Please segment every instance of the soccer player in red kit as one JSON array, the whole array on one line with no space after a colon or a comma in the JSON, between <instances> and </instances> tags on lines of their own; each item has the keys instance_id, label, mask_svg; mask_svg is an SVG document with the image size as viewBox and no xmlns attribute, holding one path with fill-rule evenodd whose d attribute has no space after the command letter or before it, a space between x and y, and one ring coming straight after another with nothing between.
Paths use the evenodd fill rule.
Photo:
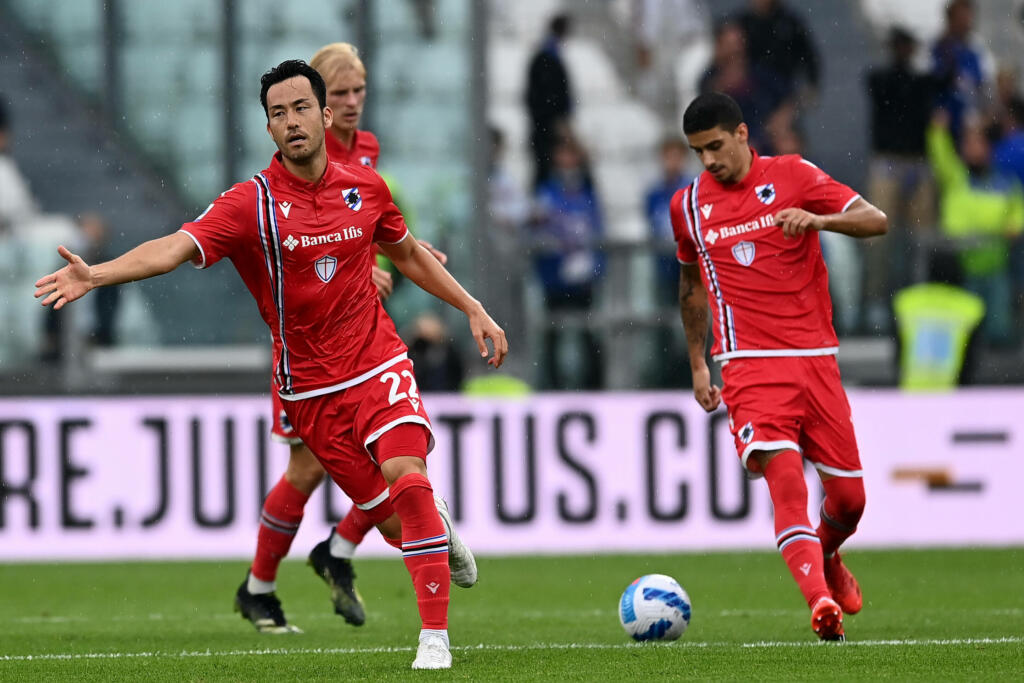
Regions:
<instances>
[{"instance_id":1,"label":"soccer player in red kit","mask_svg":"<svg viewBox=\"0 0 1024 683\"><path fill-rule=\"evenodd\" d=\"M680 266L680 307L686 334L696 400L709 413L725 401L738 454L749 475L766 478L774 508L777 546L812 611L812 628L822 640L844 640L843 613L856 613L863 605L859 585L841 561L838 548L856 529L865 501L860 460L847 401L836 362L838 341L832 325L832 308L818 231L826 230L861 238L886 233L886 215L801 156L761 157L748 146L748 130L737 103L725 94L708 92L695 99L683 114L684 133L706 170L672 198L671 214ZM803 473L804 457L816 467L826 492L817 529L811 527L807 515L808 494ZM714 336L712 358L722 363L723 388L712 385L705 355L709 302Z\"/></svg>"},{"instance_id":2,"label":"soccer player in red kit","mask_svg":"<svg viewBox=\"0 0 1024 683\"><path fill-rule=\"evenodd\" d=\"M276 577L280 563L288 553L302 520L305 504L324 478L325 470L291 425L278 392L272 390L273 439L290 445L289 460L285 473L269 491L262 507L255 555L250 569L235 595L235 608L262 633L285 633L298 631L286 618L276 593ZM327 103L335 116L324 141L331 162L376 168L380 148L374 133L358 128L366 97L366 70L355 47L347 43L331 43L317 51L309 64L325 79ZM366 621L363 601L353 585L355 576L351 561L357 546L375 525L392 545L401 537L401 528L387 500L379 502L371 511L354 504L327 539L313 547L308 562L329 587L335 612L357 627ZM456 533L444 500L438 497L436 502L449 536L452 579L458 586L471 587L477 580L475 558ZM383 299L391 293L391 275L377 266L374 252L367 257L371 260L371 278ZM445 256L426 243L420 242L444 264Z\"/></svg>"},{"instance_id":3,"label":"soccer player in red kit","mask_svg":"<svg viewBox=\"0 0 1024 683\"><path fill-rule=\"evenodd\" d=\"M426 249L422 248L408 232L383 180L372 169L329 163L323 141L333 119L322 76L305 62L290 59L267 72L261 79L261 100L268 118L268 130L279 150L266 170L222 193L205 212L173 234L146 242L110 262L91 266L62 246L59 252L69 265L37 281L36 296L58 309L96 288L165 274L188 260L201 269L229 257L255 300L272 336L275 382L291 424L335 481L356 504L370 508L387 499L400 520L403 557L412 579L422 624L414 668L441 669L451 667L447 628L450 574L446 531L435 504L425 460L434 440L407 353L370 280L368 255L375 242L408 279L465 313L481 355L487 357L487 339L494 345L489 364L500 367L508 350L504 332Z\"/></svg>"}]
</instances>

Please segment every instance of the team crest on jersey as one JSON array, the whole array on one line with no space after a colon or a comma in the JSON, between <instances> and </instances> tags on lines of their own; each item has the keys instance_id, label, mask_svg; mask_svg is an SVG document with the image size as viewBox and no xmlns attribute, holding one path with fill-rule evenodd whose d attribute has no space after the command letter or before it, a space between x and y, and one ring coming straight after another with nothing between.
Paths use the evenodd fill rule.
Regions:
<instances>
[{"instance_id":1,"label":"team crest on jersey","mask_svg":"<svg viewBox=\"0 0 1024 683\"><path fill-rule=\"evenodd\" d=\"M732 247L732 252L736 260L743 266L750 266L754 260L756 251L756 246L753 242L745 241L741 241Z\"/></svg>"},{"instance_id":2,"label":"team crest on jersey","mask_svg":"<svg viewBox=\"0 0 1024 683\"><path fill-rule=\"evenodd\" d=\"M315 263L315 270L318 277L325 283L329 282L333 277L336 271L337 263L337 258L328 255L318 259Z\"/></svg>"},{"instance_id":3,"label":"team crest on jersey","mask_svg":"<svg viewBox=\"0 0 1024 683\"><path fill-rule=\"evenodd\" d=\"M749 444L753 439L755 431L752 423L749 422L743 426L738 435L739 440L744 444Z\"/></svg>"},{"instance_id":4,"label":"team crest on jersey","mask_svg":"<svg viewBox=\"0 0 1024 683\"><path fill-rule=\"evenodd\" d=\"M772 185L771 183L764 185L755 186L755 193L759 201L766 205L770 205L775 201L776 195L773 183Z\"/></svg>"},{"instance_id":5,"label":"team crest on jersey","mask_svg":"<svg viewBox=\"0 0 1024 683\"><path fill-rule=\"evenodd\" d=\"M372 166L372 161L371 157L367 156L363 156L359 158L359 164L366 166Z\"/></svg>"},{"instance_id":6,"label":"team crest on jersey","mask_svg":"<svg viewBox=\"0 0 1024 683\"><path fill-rule=\"evenodd\" d=\"M362 198L357 187L342 190L342 194L347 205L352 211L359 211L362 205Z\"/></svg>"}]
</instances>

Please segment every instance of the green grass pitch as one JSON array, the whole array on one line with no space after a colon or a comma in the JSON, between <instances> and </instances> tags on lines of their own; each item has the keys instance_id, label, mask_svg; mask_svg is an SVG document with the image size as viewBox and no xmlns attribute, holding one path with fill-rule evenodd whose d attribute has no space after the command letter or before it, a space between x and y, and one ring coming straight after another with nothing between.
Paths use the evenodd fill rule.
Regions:
<instances>
[{"instance_id":1,"label":"green grass pitch","mask_svg":"<svg viewBox=\"0 0 1024 683\"><path fill-rule=\"evenodd\" d=\"M450 630L455 664L449 672L411 672L418 623L410 583L400 559L357 561L358 585L367 603L367 625L353 629L331 613L326 588L302 562L285 561L277 588L290 621L304 629L303 635L261 635L231 611L233 594L245 571L245 562L78 564L0 564L0 680L266 681L427 679L601 681L686 679L797 680L1021 680L1024 676L1024 549L966 550L851 551L846 559L865 591L865 610L846 619L847 644L819 644L809 628L809 614L777 553L745 553L564 557L481 558L479 585L467 591L453 587ZM646 573L667 573L679 579L693 600L693 619L687 633L676 643L639 645L628 640L617 621L617 597L632 579Z\"/></svg>"}]
</instances>

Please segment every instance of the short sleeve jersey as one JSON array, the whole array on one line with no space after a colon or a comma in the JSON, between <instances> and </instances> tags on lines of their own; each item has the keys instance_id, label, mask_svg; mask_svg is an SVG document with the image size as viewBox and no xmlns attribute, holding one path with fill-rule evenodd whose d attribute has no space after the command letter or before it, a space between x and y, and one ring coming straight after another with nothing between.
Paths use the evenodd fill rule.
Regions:
<instances>
[{"instance_id":1,"label":"short sleeve jersey","mask_svg":"<svg viewBox=\"0 0 1024 683\"><path fill-rule=\"evenodd\" d=\"M699 265L709 297L715 340L711 355L717 360L744 357L829 355L838 352L838 342L832 323L832 305L828 290L828 276L817 231L809 231L797 238L785 239L774 218L784 208L797 207L819 215L844 212L860 195L797 155L762 157L754 152L750 171L739 183L725 185L704 170L691 185L674 194L670 209L679 262Z\"/></svg>"},{"instance_id":2,"label":"short sleeve jersey","mask_svg":"<svg viewBox=\"0 0 1024 683\"><path fill-rule=\"evenodd\" d=\"M371 168L328 163L324 176L316 183L308 183L285 170L278 152L269 167L247 182L239 183L221 195L196 220L181 227L197 244L200 254L195 265L201 269L228 257L255 299L273 337L274 380L282 399L294 400L327 393L359 383L406 357L406 348L382 306L370 276L369 253L375 242L398 243L407 238L408 230L382 178Z\"/></svg>"},{"instance_id":3,"label":"short sleeve jersey","mask_svg":"<svg viewBox=\"0 0 1024 683\"><path fill-rule=\"evenodd\" d=\"M377 167L380 150L378 139L372 132L364 130L355 130L351 147L346 147L328 130L325 140L328 156L332 162L344 164L368 166L372 168Z\"/></svg>"}]
</instances>

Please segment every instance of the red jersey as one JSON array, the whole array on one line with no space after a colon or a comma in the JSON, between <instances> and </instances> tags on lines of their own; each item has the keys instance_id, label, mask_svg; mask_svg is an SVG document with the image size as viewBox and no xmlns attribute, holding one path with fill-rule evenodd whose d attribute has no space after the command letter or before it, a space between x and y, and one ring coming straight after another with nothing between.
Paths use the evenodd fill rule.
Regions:
<instances>
[{"instance_id":1,"label":"red jersey","mask_svg":"<svg viewBox=\"0 0 1024 683\"><path fill-rule=\"evenodd\" d=\"M838 341L832 323L832 305L828 290L828 278L817 231L809 231L797 238L786 239L773 220L781 209L796 207L821 215L845 211L859 195L798 155L760 157L754 152L750 170L740 183L723 185L705 170L693 183L673 196L670 209L679 262L686 264L699 263L713 318L715 342L711 353L715 361L743 357L828 355L838 352Z\"/></svg>"},{"instance_id":2,"label":"red jersey","mask_svg":"<svg viewBox=\"0 0 1024 683\"><path fill-rule=\"evenodd\" d=\"M325 137L328 158L333 162L344 164L368 166L376 168L378 161L380 150L379 142L372 132L364 130L355 130L351 148L345 147L329 128Z\"/></svg>"},{"instance_id":3,"label":"red jersey","mask_svg":"<svg viewBox=\"0 0 1024 683\"><path fill-rule=\"evenodd\" d=\"M180 228L200 247L196 267L204 268L227 256L254 297L273 338L275 382L282 399L295 400L340 390L356 384L405 359L407 350L383 308L370 277L369 252L375 242L400 243L409 233L383 179L369 167L328 163L324 176L315 184L300 179L285 170L278 152L267 169L247 182L237 184L224 193L194 221Z\"/></svg>"}]
</instances>

